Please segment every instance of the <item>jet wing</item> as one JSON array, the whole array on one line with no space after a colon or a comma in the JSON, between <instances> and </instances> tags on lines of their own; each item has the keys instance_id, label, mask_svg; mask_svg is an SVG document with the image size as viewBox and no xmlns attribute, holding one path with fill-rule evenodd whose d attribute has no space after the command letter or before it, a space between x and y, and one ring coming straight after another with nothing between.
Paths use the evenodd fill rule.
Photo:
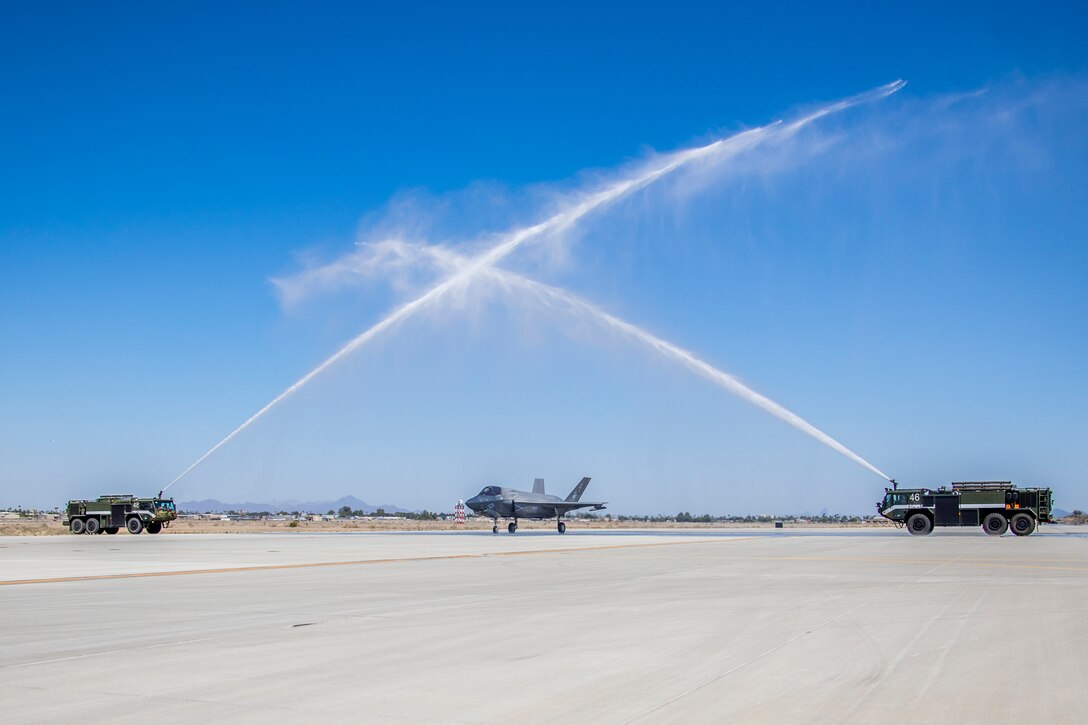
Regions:
<instances>
[{"instance_id":1,"label":"jet wing","mask_svg":"<svg viewBox=\"0 0 1088 725\"><path fill-rule=\"evenodd\" d=\"M594 510L600 510L605 508L607 502L586 502L582 501L576 502L569 502L564 501L560 502L550 502L545 505L565 512L591 506Z\"/></svg>"}]
</instances>

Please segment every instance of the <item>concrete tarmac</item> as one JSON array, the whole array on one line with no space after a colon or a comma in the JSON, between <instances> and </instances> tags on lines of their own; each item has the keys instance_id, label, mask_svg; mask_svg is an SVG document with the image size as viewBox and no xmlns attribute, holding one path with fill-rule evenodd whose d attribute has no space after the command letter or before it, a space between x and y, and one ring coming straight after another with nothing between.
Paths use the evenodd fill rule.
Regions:
<instances>
[{"instance_id":1,"label":"concrete tarmac","mask_svg":"<svg viewBox=\"0 0 1088 725\"><path fill-rule=\"evenodd\" d=\"M1053 525L1030 537L987 537L977 529L914 537L898 530L578 531L574 522L567 533L413 533L0 537L0 720L11 723L170 720L255 723L347 721L354 722L829 722L1080 723L1088 718L1088 535Z\"/></svg>"}]
</instances>

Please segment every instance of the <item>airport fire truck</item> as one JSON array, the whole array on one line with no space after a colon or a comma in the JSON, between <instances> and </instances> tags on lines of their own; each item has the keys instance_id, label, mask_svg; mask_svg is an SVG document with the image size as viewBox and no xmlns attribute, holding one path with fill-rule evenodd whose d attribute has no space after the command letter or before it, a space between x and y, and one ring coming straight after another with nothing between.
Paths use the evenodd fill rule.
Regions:
<instances>
[{"instance_id":1,"label":"airport fire truck","mask_svg":"<svg viewBox=\"0 0 1088 725\"><path fill-rule=\"evenodd\" d=\"M66 509L64 523L73 534L116 534L122 527L132 534L139 534L145 530L151 534L156 534L178 518L173 498L139 498L131 494L110 494L91 500L69 500Z\"/></svg>"},{"instance_id":2,"label":"airport fire truck","mask_svg":"<svg viewBox=\"0 0 1088 725\"><path fill-rule=\"evenodd\" d=\"M980 526L988 535L1000 536L1010 529L1018 536L1027 536L1033 533L1039 524L1051 522L1052 493L1050 488L1019 488L1008 481L955 482L934 491L925 488L915 489L900 488L893 480L893 488L885 489L884 499L876 504L880 515L906 528L913 536L930 534L935 526Z\"/></svg>"}]
</instances>

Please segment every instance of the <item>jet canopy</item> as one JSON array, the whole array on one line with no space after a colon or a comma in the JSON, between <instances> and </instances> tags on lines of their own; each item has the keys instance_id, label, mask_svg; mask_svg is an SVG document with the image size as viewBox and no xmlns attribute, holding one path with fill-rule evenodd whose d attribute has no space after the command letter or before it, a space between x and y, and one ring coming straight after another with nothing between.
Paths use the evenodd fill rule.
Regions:
<instances>
[{"instance_id":1,"label":"jet canopy","mask_svg":"<svg viewBox=\"0 0 1088 725\"><path fill-rule=\"evenodd\" d=\"M481 491L479 495L484 496L496 496L501 494L501 490L500 487L494 486L485 486Z\"/></svg>"}]
</instances>

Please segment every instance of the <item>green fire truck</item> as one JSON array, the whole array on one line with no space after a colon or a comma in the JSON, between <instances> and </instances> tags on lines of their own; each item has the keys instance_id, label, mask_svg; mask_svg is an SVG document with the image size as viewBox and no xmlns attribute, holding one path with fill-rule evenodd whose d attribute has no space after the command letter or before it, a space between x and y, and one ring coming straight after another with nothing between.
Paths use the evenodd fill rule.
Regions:
<instances>
[{"instance_id":1,"label":"green fire truck","mask_svg":"<svg viewBox=\"0 0 1088 725\"><path fill-rule=\"evenodd\" d=\"M943 486L935 491L924 488L916 489L901 489L893 480L893 488L885 489L885 496L876 506L880 515L906 528L913 536L930 534L935 526L980 526L989 535L1000 536L1010 529L1018 536L1027 536L1033 533L1039 524L1052 522L1052 493L1050 488L1020 488L1007 481L953 482L949 487Z\"/></svg>"},{"instance_id":2,"label":"green fire truck","mask_svg":"<svg viewBox=\"0 0 1088 725\"><path fill-rule=\"evenodd\" d=\"M132 534L139 534L145 530L151 534L156 534L178 518L173 498L139 498L131 494L111 494L101 496L93 500L69 500L65 512L64 523L73 534L116 534L122 527Z\"/></svg>"}]
</instances>

